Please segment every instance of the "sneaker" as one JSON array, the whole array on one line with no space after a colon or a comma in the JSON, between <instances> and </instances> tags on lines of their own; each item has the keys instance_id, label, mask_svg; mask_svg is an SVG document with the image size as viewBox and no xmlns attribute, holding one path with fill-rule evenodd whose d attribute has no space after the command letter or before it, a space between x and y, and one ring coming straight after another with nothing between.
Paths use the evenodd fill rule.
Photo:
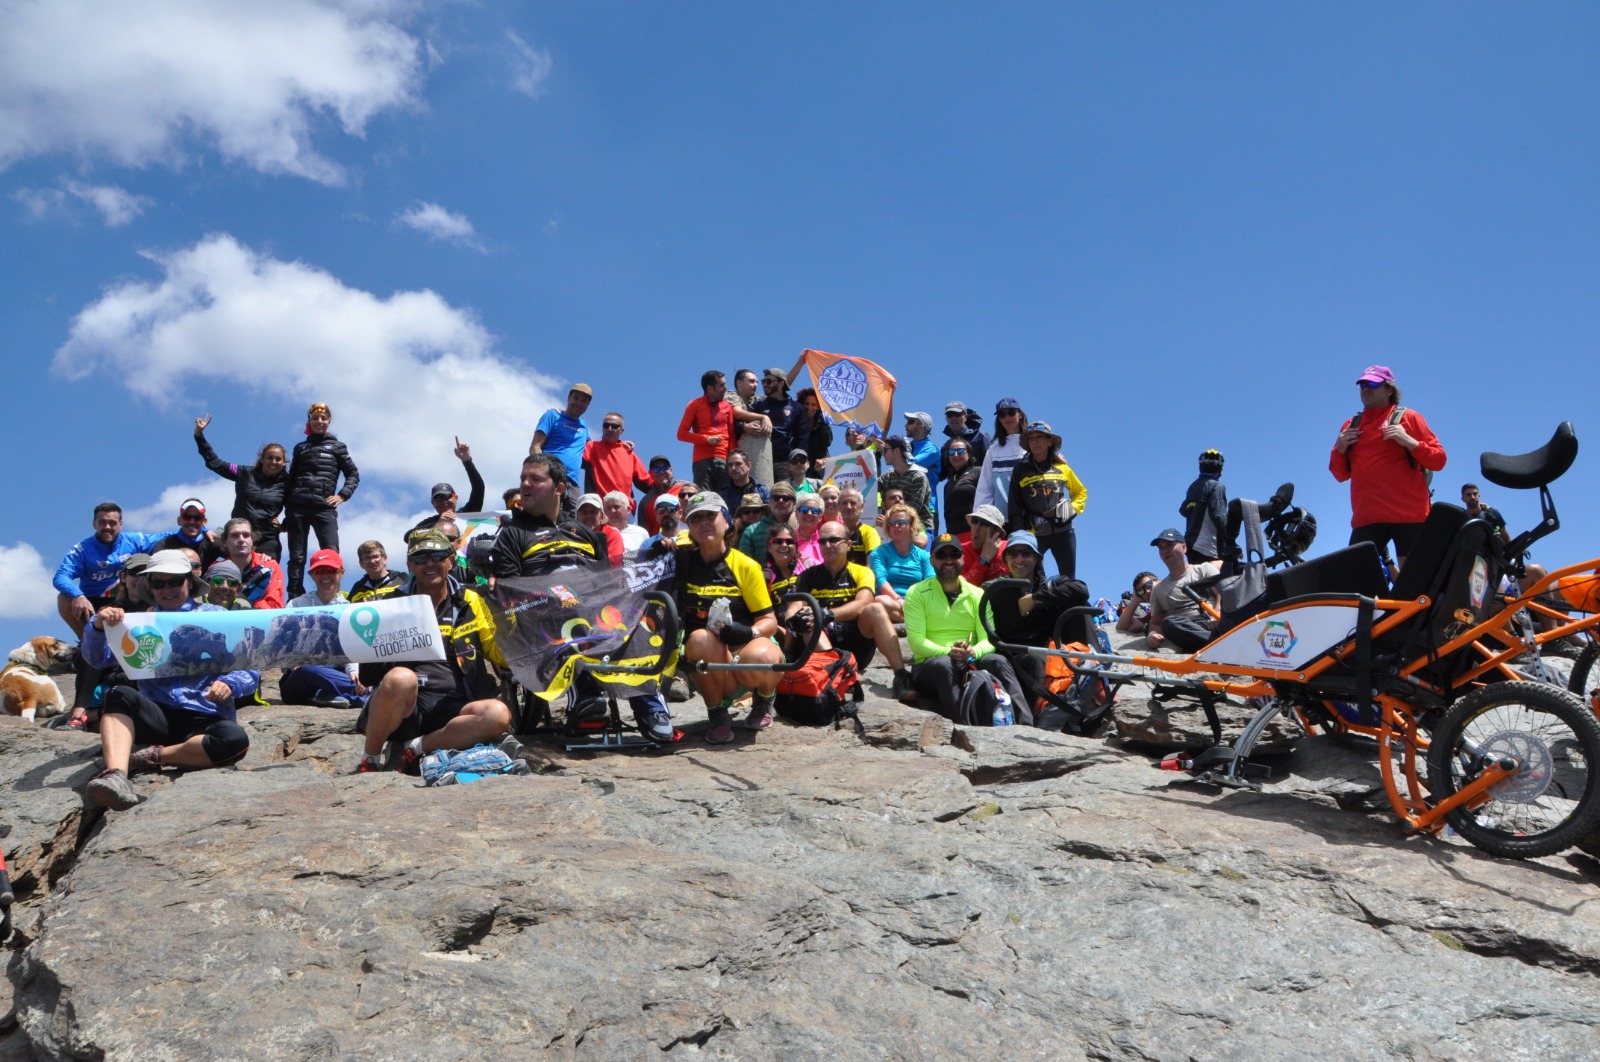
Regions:
<instances>
[{"instance_id":1,"label":"sneaker","mask_svg":"<svg viewBox=\"0 0 1600 1062\"><path fill-rule=\"evenodd\" d=\"M709 726L705 736L708 744L728 744L736 739L732 728L730 714L727 707L711 708L708 714Z\"/></svg>"},{"instance_id":2,"label":"sneaker","mask_svg":"<svg viewBox=\"0 0 1600 1062\"><path fill-rule=\"evenodd\" d=\"M422 739L419 737L405 743L400 752L398 764L398 769L401 773L411 776L420 776L420 767L424 754L422 750Z\"/></svg>"},{"instance_id":3,"label":"sneaker","mask_svg":"<svg viewBox=\"0 0 1600 1062\"><path fill-rule=\"evenodd\" d=\"M126 774L120 770L106 769L88 783L86 793L90 800L98 806L111 808L117 810L126 810L140 803L142 799L134 790Z\"/></svg>"},{"instance_id":4,"label":"sneaker","mask_svg":"<svg viewBox=\"0 0 1600 1062\"><path fill-rule=\"evenodd\" d=\"M774 716L774 699L771 694L764 697L758 695L753 698L751 710L742 722L746 730L757 731L767 729L773 724Z\"/></svg>"},{"instance_id":5,"label":"sneaker","mask_svg":"<svg viewBox=\"0 0 1600 1062\"><path fill-rule=\"evenodd\" d=\"M687 679L679 675L674 675L667 680L664 685L664 693L668 701L674 703L685 703L691 699L692 693Z\"/></svg>"},{"instance_id":6,"label":"sneaker","mask_svg":"<svg viewBox=\"0 0 1600 1062\"><path fill-rule=\"evenodd\" d=\"M647 703L639 703L634 706L634 716L641 732L652 740L664 743L670 743L674 735L674 730L670 714L665 708L657 707Z\"/></svg>"},{"instance_id":7,"label":"sneaker","mask_svg":"<svg viewBox=\"0 0 1600 1062\"><path fill-rule=\"evenodd\" d=\"M909 669L902 668L894 673L892 688L892 696L901 703L910 706L915 706L917 702L917 696Z\"/></svg>"},{"instance_id":8,"label":"sneaker","mask_svg":"<svg viewBox=\"0 0 1600 1062\"><path fill-rule=\"evenodd\" d=\"M48 724L51 729L65 730L82 732L86 730L89 722L88 713L80 707L72 710L69 714L57 717Z\"/></svg>"},{"instance_id":9,"label":"sneaker","mask_svg":"<svg viewBox=\"0 0 1600 1062\"><path fill-rule=\"evenodd\" d=\"M385 767L380 757L370 757L363 755L356 769L355 773L380 773L385 771Z\"/></svg>"},{"instance_id":10,"label":"sneaker","mask_svg":"<svg viewBox=\"0 0 1600 1062\"><path fill-rule=\"evenodd\" d=\"M348 698L341 696L332 696L334 697L316 698L312 698L312 706L342 709L346 709L351 707L351 702Z\"/></svg>"},{"instance_id":11,"label":"sneaker","mask_svg":"<svg viewBox=\"0 0 1600 1062\"><path fill-rule=\"evenodd\" d=\"M142 773L159 772L162 768L162 745L152 745L134 752L129 756L128 776Z\"/></svg>"}]
</instances>

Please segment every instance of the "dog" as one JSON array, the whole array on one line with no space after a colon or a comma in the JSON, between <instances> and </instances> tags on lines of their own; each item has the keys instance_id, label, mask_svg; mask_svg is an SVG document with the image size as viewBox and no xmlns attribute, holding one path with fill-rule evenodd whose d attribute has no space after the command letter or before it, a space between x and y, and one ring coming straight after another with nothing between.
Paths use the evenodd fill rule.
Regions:
<instances>
[{"instance_id":1,"label":"dog","mask_svg":"<svg viewBox=\"0 0 1600 1062\"><path fill-rule=\"evenodd\" d=\"M76 650L72 644L47 636L40 636L30 640L10 653L4 668L0 673L0 692L5 712L31 722L37 717L42 719L61 714L66 707L59 688L49 675L71 672Z\"/></svg>"}]
</instances>

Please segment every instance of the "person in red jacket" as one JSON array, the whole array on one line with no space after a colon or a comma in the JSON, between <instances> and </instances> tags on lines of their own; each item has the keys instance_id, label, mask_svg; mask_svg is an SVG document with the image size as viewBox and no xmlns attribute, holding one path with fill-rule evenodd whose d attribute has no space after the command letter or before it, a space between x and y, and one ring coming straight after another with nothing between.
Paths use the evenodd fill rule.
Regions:
<instances>
[{"instance_id":1,"label":"person in red jacket","mask_svg":"<svg viewBox=\"0 0 1600 1062\"><path fill-rule=\"evenodd\" d=\"M1389 367L1373 364L1357 379L1362 406L1360 413L1343 424L1330 455L1329 468L1337 481L1350 483L1353 528L1349 543L1372 541L1382 554L1392 541L1397 561L1402 564L1430 510L1431 498L1427 474L1443 470L1448 456L1420 413L1401 405L1401 392Z\"/></svg>"},{"instance_id":2,"label":"person in red jacket","mask_svg":"<svg viewBox=\"0 0 1600 1062\"><path fill-rule=\"evenodd\" d=\"M592 439L584 445L583 465L586 491L603 496L614 491L628 495L631 513L634 505L632 493L635 487L642 492L649 492L652 486L651 476L634 450L633 443L622 438L625 428L624 417L619 412L607 412L603 418L601 439Z\"/></svg>"}]
</instances>

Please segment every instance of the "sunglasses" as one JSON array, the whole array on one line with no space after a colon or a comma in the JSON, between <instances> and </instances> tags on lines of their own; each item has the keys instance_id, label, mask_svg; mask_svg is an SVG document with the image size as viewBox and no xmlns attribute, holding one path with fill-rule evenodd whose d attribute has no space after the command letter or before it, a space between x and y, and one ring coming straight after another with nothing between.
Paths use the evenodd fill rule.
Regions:
<instances>
[{"instance_id":1,"label":"sunglasses","mask_svg":"<svg viewBox=\"0 0 1600 1062\"><path fill-rule=\"evenodd\" d=\"M184 513L179 516L180 522L185 521L203 521L206 515L202 513Z\"/></svg>"},{"instance_id":2,"label":"sunglasses","mask_svg":"<svg viewBox=\"0 0 1600 1062\"><path fill-rule=\"evenodd\" d=\"M1361 389L1368 390L1374 390L1379 388L1385 386L1385 382L1378 382L1363 380L1359 380L1358 385Z\"/></svg>"},{"instance_id":3,"label":"sunglasses","mask_svg":"<svg viewBox=\"0 0 1600 1062\"><path fill-rule=\"evenodd\" d=\"M328 575L342 575L342 569L325 567L310 569L310 573L314 576L319 574Z\"/></svg>"},{"instance_id":4,"label":"sunglasses","mask_svg":"<svg viewBox=\"0 0 1600 1062\"><path fill-rule=\"evenodd\" d=\"M888 526L893 527L907 527L911 526L911 521L901 518L903 519L895 519L888 521Z\"/></svg>"},{"instance_id":5,"label":"sunglasses","mask_svg":"<svg viewBox=\"0 0 1600 1062\"><path fill-rule=\"evenodd\" d=\"M965 447L958 448L953 447L949 449L948 453L952 455L963 455L969 452Z\"/></svg>"},{"instance_id":6,"label":"sunglasses","mask_svg":"<svg viewBox=\"0 0 1600 1062\"><path fill-rule=\"evenodd\" d=\"M1153 590L1153 584L1149 584L1147 583L1136 588L1136 593L1142 595L1150 594Z\"/></svg>"},{"instance_id":7,"label":"sunglasses","mask_svg":"<svg viewBox=\"0 0 1600 1062\"><path fill-rule=\"evenodd\" d=\"M812 506L801 506L797 508L797 512L801 514L820 515L824 509Z\"/></svg>"},{"instance_id":8,"label":"sunglasses","mask_svg":"<svg viewBox=\"0 0 1600 1062\"><path fill-rule=\"evenodd\" d=\"M792 538L774 538L769 540L769 545L787 546L792 547L796 545L796 540Z\"/></svg>"},{"instance_id":9,"label":"sunglasses","mask_svg":"<svg viewBox=\"0 0 1600 1062\"><path fill-rule=\"evenodd\" d=\"M172 589L186 586L188 581L187 577L181 576L166 578L159 576L149 576L146 583L150 588L158 590Z\"/></svg>"},{"instance_id":10,"label":"sunglasses","mask_svg":"<svg viewBox=\"0 0 1600 1062\"><path fill-rule=\"evenodd\" d=\"M448 551L437 551L431 550L412 553L409 559L418 563L431 563L444 561L453 557L455 553Z\"/></svg>"},{"instance_id":11,"label":"sunglasses","mask_svg":"<svg viewBox=\"0 0 1600 1062\"><path fill-rule=\"evenodd\" d=\"M649 470L653 473L666 471L670 471L671 467L670 465L652 465Z\"/></svg>"},{"instance_id":12,"label":"sunglasses","mask_svg":"<svg viewBox=\"0 0 1600 1062\"><path fill-rule=\"evenodd\" d=\"M603 423L602 427L606 430L622 430L623 426L622 424L614 423Z\"/></svg>"},{"instance_id":13,"label":"sunglasses","mask_svg":"<svg viewBox=\"0 0 1600 1062\"><path fill-rule=\"evenodd\" d=\"M817 539L820 545L836 545L850 541L847 537L835 536L821 536Z\"/></svg>"},{"instance_id":14,"label":"sunglasses","mask_svg":"<svg viewBox=\"0 0 1600 1062\"><path fill-rule=\"evenodd\" d=\"M209 584L213 587L222 588L236 588L240 586L240 581L224 576L215 576L208 579Z\"/></svg>"},{"instance_id":15,"label":"sunglasses","mask_svg":"<svg viewBox=\"0 0 1600 1062\"><path fill-rule=\"evenodd\" d=\"M960 560L962 555L959 550L947 549L942 549L933 554L933 559L953 559Z\"/></svg>"}]
</instances>

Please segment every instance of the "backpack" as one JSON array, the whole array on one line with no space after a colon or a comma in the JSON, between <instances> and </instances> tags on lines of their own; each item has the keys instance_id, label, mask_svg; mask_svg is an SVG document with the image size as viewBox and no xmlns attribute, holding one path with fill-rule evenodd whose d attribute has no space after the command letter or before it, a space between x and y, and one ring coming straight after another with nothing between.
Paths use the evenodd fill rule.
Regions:
<instances>
[{"instance_id":1,"label":"backpack","mask_svg":"<svg viewBox=\"0 0 1600 1062\"><path fill-rule=\"evenodd\" d=\"M1407 408L1397 404L1393 409L1385 426L1400 424L1403 415ZM1422 469L1423 479L1431 497L1434 472L1427 469ZM1352 425L1358 425L1364 412L1364 407L1348 423ZM1411 453L1407 450L1407 460L1412 468L1418 468L1417 463Z\"/></svg>"},{"instance_id":2,"label":"backpack","mask_svg":"<svg viewBox=\"0 0 1600 1062\"><path fill-rule=\"evenodd\" d=\"M481 744L465 750L441 749L424 757L420 766L420 772L425 786L440 786L472 782L489 775L504 774L531 774L526 760L512 758L501 748L493 745Z\"/></svg>"},{"instance_id":3,"label":"backpack","mask_svg":"<svg viewBox=\"0 0 1600 1062\"><path fill-rule=\"evenodd\" d=\"M1009 707L1011 699L997 677L980 668L968 666L952 720L957 725L980 727L994 726L994 715L997 707L1003 702Z\"/></svg>"},{"instance_id":4,"label":"backpack","mask_svg":"<svg viewBox=\"0 0 1600 1062\"><path fill-rule=\"evenodd\" d=\"M800 725L825 726L831 724L838 730L843 717L856 717L857 709L850 692L860 683L853 654L836 649L819 649L813 651L800 668L783 674L776 691L774 706L778 714Z\"/></svg>"},{"instance_id":5,"label":"backpack","mask_svg":"<svg viewBox=\"0 0 1600 1062\"><path fill-rule=\"evenodd\" d=\"M1037 701L1042 726L1053 729L1053 724L1045 721L1047 712L1054 707L1064 717L1062 729L1076 734L1087 735L1098 729L1111 709L1117 694L1117 686L1099 675L1075 674L1062 656L1044 656L1044 688L1046 695ZM1072 652L1109 651L1105 648L1093 650L1083 643L1076 642L1059 645L1052 640L1047 647ZM1107 667L1102 662L1073 658L1072 663L1099 671Z\"/></svg>"}]
</instances>

